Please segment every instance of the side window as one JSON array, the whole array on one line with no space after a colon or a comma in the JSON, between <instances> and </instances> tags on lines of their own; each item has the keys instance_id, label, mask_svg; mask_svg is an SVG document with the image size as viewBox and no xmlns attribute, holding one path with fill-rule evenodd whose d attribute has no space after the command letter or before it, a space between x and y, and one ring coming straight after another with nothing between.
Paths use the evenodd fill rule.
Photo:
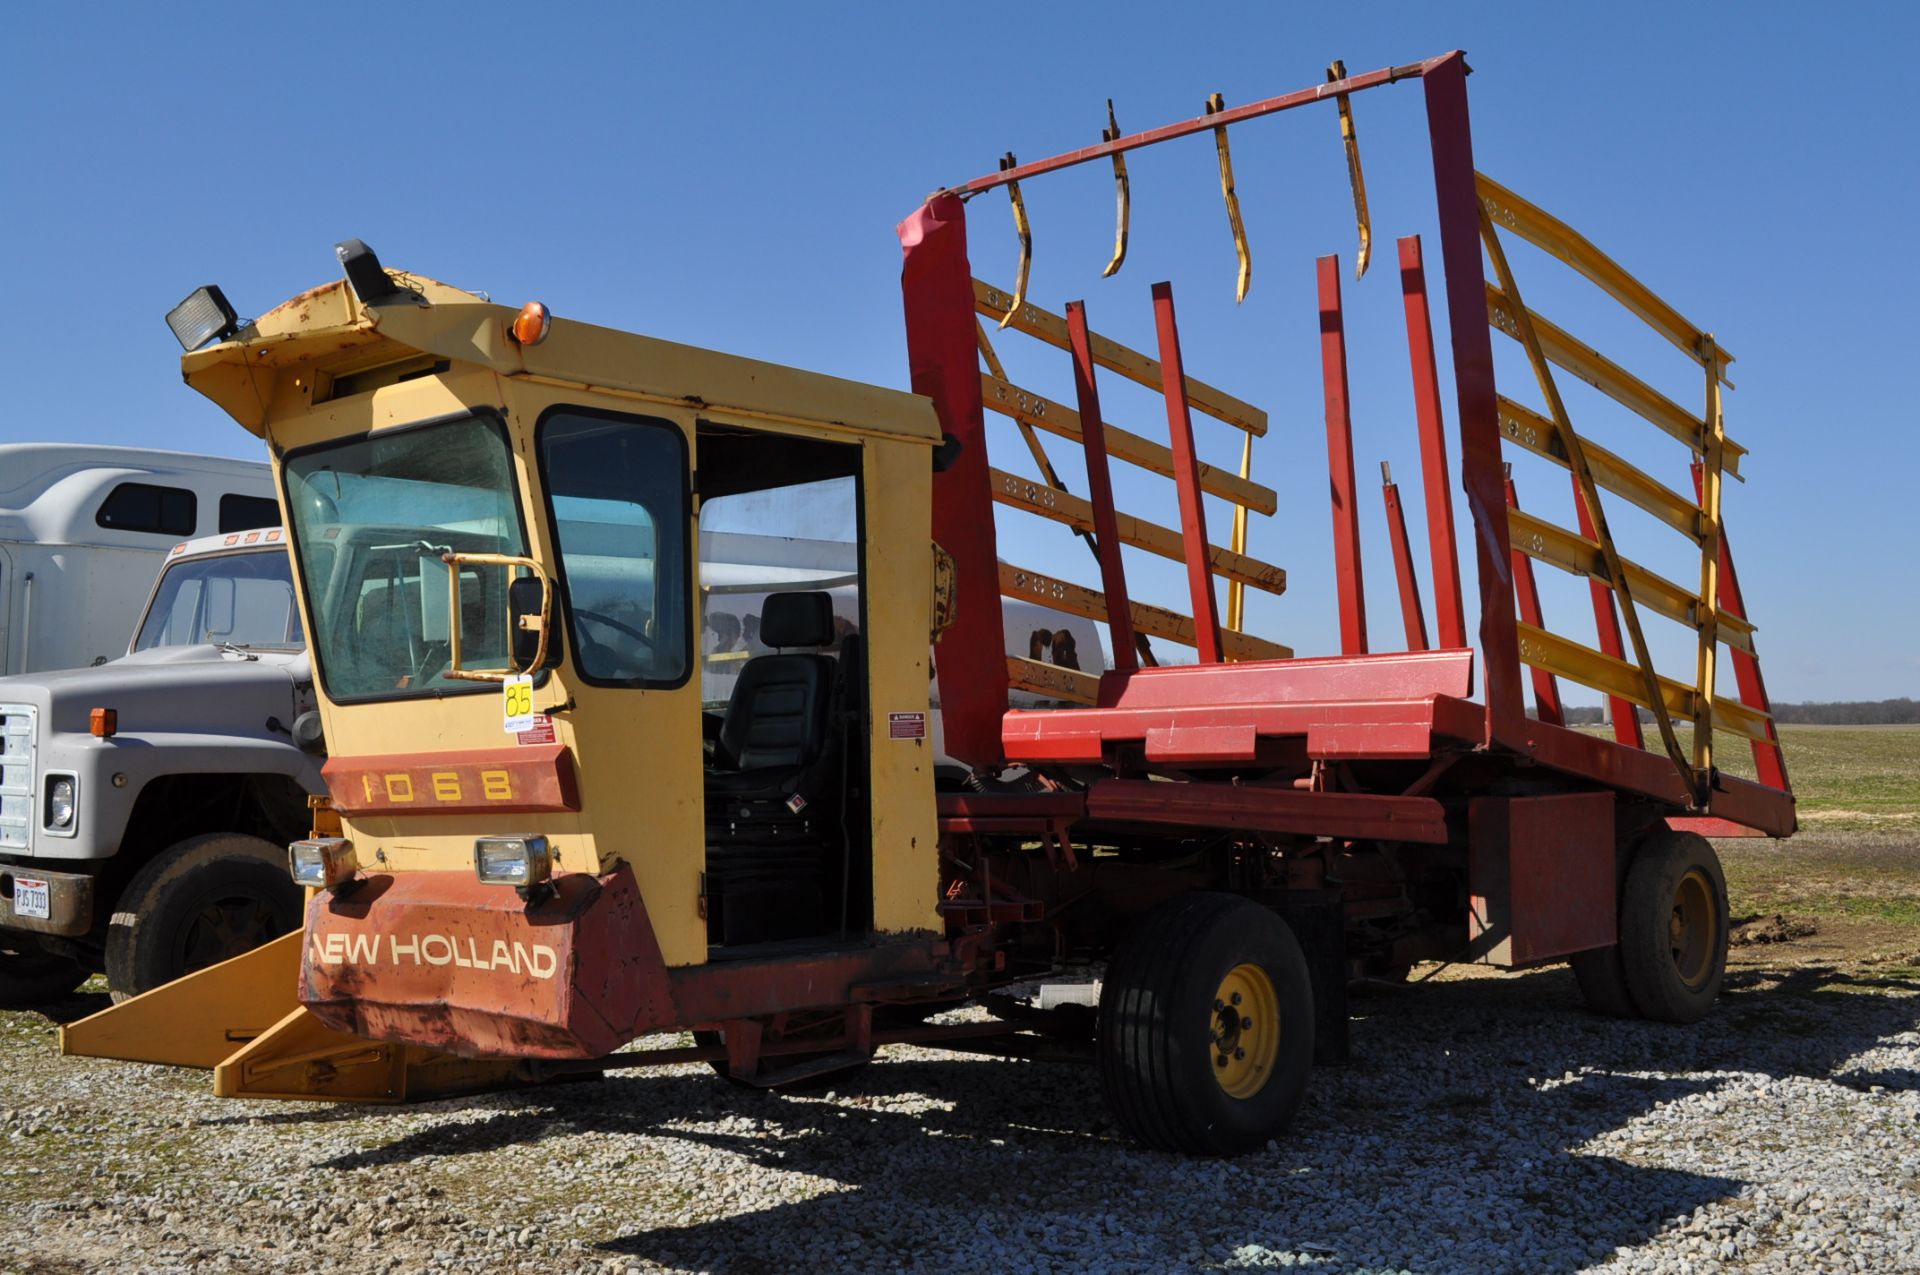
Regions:
<instances>
[{"instance_id":1,"label":"side window","mask_svg":"<svg viewBox=\"0 0 1920 1275\"><path fill-rule=\"evenodd\" d=\"M854 477L845 476L720 496L702 502L699 518L700 562L703 608L701 643L702 702L710 710L724 709L746 660L771 650L760 635L761 617L768 595L786 591L824 591L832 598L834 647L858 630L862 605L859 548L858 488Z\"/></svg>"},{"instance_id":2,"label":"side window","mask_svg":"<svg viewBox=\"0 0 1920 1275\"><path fill-rule=\"evenodd\" d=\"M222 533L237 532L279 526L280 518L278 503L273 499L229 493L220 496L218 514L218 531Z\"/></svg>"},{"instance_id":3,"label":"side window","mask_svg":"<svg viewBox=\"0 0 1920 1275\"><path fill-rule=\"evenodd\" d=\"M197 500L194 492L187 489L132 482L125 482L116 486L102 504L96 515L96 524L108 529L158 534L176 538L191 537L196 529Z\"/></svg>"},{"instance_id":4,"label":"side window","mask_svg":"<svg viewBox=\"0 0 1920 1275\"><path fill-rule=\"evenodd\" d=\"M689 674L689 652L686 452L682 432L667 421L594 415L563 410L552 413L540 425L539 444L575 663L589 682L620 685L676 685Z\"/></svg>"}]
</instances>

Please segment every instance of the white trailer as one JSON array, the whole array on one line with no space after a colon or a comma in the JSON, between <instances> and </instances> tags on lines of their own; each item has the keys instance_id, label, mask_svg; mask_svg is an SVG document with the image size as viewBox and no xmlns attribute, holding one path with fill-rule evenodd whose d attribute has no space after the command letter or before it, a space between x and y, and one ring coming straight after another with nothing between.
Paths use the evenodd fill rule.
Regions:
<instances>
[{"instance_id":1,"label":"white trailer","mask_svg":"<svg viewBox=\"0 0 1920 1275\"><path fill-rule=\"evenodd\" d=\"M147 449L71 443L0 444L0 676L83 666L118 656L166 554L177 544L204 536L274 526L280 522L269 467L265 463Z\"/></svg>"}]
</instances>

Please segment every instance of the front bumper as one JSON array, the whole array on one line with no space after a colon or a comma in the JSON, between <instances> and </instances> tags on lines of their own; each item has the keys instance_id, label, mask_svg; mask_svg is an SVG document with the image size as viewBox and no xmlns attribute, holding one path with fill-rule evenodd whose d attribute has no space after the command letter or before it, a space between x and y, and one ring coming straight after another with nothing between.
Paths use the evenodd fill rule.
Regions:
<instances>
[{"instance_id":1,"label":"front bumper","mask_svg":"<svg viewBox=\"0 0 1920 1275\"><path fill-rule=\"evenodd\" d=\"M51 872L35 866L2 865L0 869L0 929L64 937L78 937L86 934L94 927L94 878L87 874ZM22 915L16 905L30 894L37 896L39 890L23 888L23 883L45 886L48 916Z\"/></svg>"},{"instance_id":2,"label":"front bumper","mask_svg":"<svg viewBox=\"0 0 1920 1275\"><path fill-rule=\"evenodd\" d=\"M481 884L470 871L437 871L369 876L345 895L319 891L308 905L299 999L329 1026L369 1038L420 1045L468 1057L597 1058L611 1052L654 1023L673 1021L673 1002L664 965L631 871L624 865L605 875L562 874L551 897L530 905L508 887Z\"/></svg>"}]
</instances>

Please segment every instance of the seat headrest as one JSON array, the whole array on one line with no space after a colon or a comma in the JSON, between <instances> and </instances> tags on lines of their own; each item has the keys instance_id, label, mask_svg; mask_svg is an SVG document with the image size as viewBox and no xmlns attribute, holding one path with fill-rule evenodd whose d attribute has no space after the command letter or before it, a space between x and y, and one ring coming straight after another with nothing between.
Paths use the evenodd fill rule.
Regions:
<instances>
[{"instance_id":1,"label":"seat headrest","mask_svg":"<svg viewBox=\"0 0 1920 1275\"><path fill-rule=\"evenodd\" d=\"M773 647L817 647L833 642L834 630L831 596L824 591L775 593L768 596L763 608L759 635L762 643Z\"/></svg>"}]
</instances>

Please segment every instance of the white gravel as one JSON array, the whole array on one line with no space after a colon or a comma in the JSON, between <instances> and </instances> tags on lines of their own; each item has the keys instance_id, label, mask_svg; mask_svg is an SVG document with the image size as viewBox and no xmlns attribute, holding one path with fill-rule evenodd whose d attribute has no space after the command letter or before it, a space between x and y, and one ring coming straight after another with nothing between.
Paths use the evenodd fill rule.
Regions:
<instances>
[{"instance_id":1,"label":"white gravel","mask_svg":"<svg viewBox=\"0 0 1920 1275\"><path fill-rule=\"evenodd\" d=\"M215 1101L202 1074L52 1056L51 1031L39 1015L0 1014L0 1197L6 1209L5 1271L714 1271L1162 1271L1303 1268L1316 1272L1920 1271L1920 985L1869 986L1826 974L1740 975L1709 1023L1693 1029L1611 1022L1584 1013L1563 971L1522 976L1450 978L1355 1004L1354 1063L1320 1070L1294 1133L1265 1152L1223 1164L1142 1152L1116 1137L1090 1070L894 1048L837 1093L786 1098L736 1090L694 1066L397 1110Z\"/></svg>"}]
</instances>

